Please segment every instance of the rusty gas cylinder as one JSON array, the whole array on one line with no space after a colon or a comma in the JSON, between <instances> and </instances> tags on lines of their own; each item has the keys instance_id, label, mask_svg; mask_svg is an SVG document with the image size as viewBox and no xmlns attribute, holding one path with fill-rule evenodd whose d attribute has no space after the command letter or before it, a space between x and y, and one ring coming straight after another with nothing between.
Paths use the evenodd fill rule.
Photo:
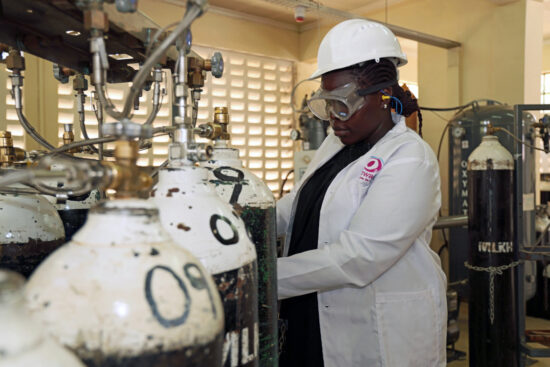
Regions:
<instances>
[{"instance_id":1,"label":"rusty gas cylinder","mask_svg":"<svg viewBox=\"0 0 550 367\"><path fill-rule=\"evenodd\" d=\"M257 302L257 274L256 251L246 232L245 225L235 210L219 198L208 180L208 170L191 165L177 166L173 165L160 171L158 185L152 192L152 196L160 211L161 222L176 242L197 256L214 278L223 302L226 323L223 356L223 367L252 366L259 366L259 332Z\"/></svg>"},{"instance_id":2,"label":"rusty gas cylinder","mask_svg":"<svg viewBox=\"0 0 550 367\"><path fill-rule=\"evenodd\" d=\"M216 141L211 159L201 164L210 170L209 180L215 187L217 193L224 201L234 206L243 220L255 246L258 258L258 302L260 341L260 367L274 367L278 365L277 297L277 285L276 262L277 255L276 244L276 220L275 199L267 185L249 170L244 168L237 149L227 147L224 141Z\"/></svg>"},{"instance_id":3,"label":"rusty gas cylinder","mask_svg":"<svg viewBox=\"0 0 550 367\"><path fill-rule=\"evenodd\" d=\"M136 199L119 199L103 202L91 209L85 225L75 235L72 241L63 246L37 269L27 284L26 295L31 312L41 321L52 336L79 356L88 367L139 367L220 366L223 340L223 309L215 284L206 270L194 256L174 243L160 225L156 208L151 201Z\"/></svg>"},{"instance_id":4,"label":"rusty gas cylinder","mask_svg":"<svg viewBox=\"0 0 550 367\"><path fill-rule=\"evenodd\" d=\"M0 266L13 270L27 277L31 274L38 265L50 254L63 244L65 238L63 224L55 208L43 196L39 195L20 193L0 193ZM15 184L10 186L9 190L29 189L22 185Z\"/></svg>"}]
</instances>

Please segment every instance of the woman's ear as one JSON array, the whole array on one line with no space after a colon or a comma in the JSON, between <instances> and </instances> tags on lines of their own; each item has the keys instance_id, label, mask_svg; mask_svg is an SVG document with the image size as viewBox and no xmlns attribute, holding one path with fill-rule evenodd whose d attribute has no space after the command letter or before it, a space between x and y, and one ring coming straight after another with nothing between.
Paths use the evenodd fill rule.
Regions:
<instances>
[{"instance_id":1,"label":"woman's ear","mask_svg":"<svg viewBox=\"0 0 550 367\"><path fill-rule=\"evenodd\" d=\"M382 100L381 106L382 108L387 109L390 104L391 96L391 90L386 88L387 89L383 89L380 91L381 97L381 102Z\"/></svg>"}]
</instances>

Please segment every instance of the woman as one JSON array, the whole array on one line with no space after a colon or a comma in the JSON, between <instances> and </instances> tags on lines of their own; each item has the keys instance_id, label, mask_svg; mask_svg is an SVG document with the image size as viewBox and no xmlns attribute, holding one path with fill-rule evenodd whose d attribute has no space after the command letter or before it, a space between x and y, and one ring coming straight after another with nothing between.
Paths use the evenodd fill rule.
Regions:
<instances>
[{"instance_id":1,"label":"woman","mask_svg":"<svg viewBox=\"0 0 550 367\"><path fill-rule=\"evenodd\" d=\"M445 366L446 308L446 281L437 255L428 247L440 204L440 186L438 164L430 147L414 132L405 126L404 117L391 112L393 107L398 114L408 115L419 109L415 101L397 85L397 67L407 62L396 38L386 26L370 21L354 19L342 22L329 31L319 47L318 68L311 78L321 77L321 88L308 102L310 109L320 118L329 120L333 129L317 152L299 185L277 204L278 233L286 234L285 257L278 258L278 287L282 318L287 324L281 366L319 367L376 366Z\"/></svg>"}]
</instances>

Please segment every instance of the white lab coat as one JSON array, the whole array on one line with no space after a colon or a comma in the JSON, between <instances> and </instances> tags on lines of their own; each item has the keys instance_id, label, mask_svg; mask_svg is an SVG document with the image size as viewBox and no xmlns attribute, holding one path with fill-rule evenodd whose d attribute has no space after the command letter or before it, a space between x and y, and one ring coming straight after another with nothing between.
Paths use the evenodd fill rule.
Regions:
<instances>
[{"instance_id":1,"label":"white lab coat","mask_svg":"<svg viewBox=\"0 0 550 367\"><path fill-rule=\"evenodd\" d=\"M371 150L339 172L327 190L321 208L317 249L278 259L278 288L279 300L318 291L319 318L324 362L325 367L417 367L446 366L446 279L437 256L429 247L433 227L440 205L440 183L438 165L432 150L416 133L406 127L404 119L397 116L395 126ZM277 203L277 224L279 234L286 234L285 251L287 256L297 195L300 189L314 171L336 154L344 146L334 134L330 134L319 149L297 187Z\"/></svg>"}]
</instances>

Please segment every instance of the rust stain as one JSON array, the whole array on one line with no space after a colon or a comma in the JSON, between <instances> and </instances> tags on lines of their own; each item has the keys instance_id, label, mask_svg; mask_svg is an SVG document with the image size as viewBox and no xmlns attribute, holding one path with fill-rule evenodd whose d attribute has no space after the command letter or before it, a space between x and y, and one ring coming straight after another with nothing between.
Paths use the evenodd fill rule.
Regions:
<instances>
[{"instance_id":1,"label":"rust stain","mask_svg":"<svg viewBox=\"0 0 550 367\"><path fill-rule=\"evenodd\" d=\"M173 188L169 189L166 196L168 197L172 197L172 194L175 193L179 192L180 191L179 188Z\"/></svg>"},{"instance_id":2,"label":"rust stain","mask_svg":"<svg viewBox=\"0 0 550 367\"><path fill-rule=\"evenodd\" d=\"M189 227L182 223L178 223L177 227L178 229L186 231L186 232L190 230L192 228L190 227Z\"/></svg>"},{"instance_id":3,"label":"rust stain","mask_svg":"<svg viewBox=\"0 0 550 367\"><path fill-rule=\"evenodd\" d=\"M241 216L243 211L244 211L244 209L241 205L237 203L234 203L232 204L235 211L238 215L239 217Z\"/></svg>"},{"instance_id":4,"label":"rust stain","mask_svg":"<svg viewBox=\"0 0 550 367\"><path fill-rule=\"evenodd\" d=\"M231 283L230 281L223 281L219 283L218 286L219 291L223 292L227 290L230 287Z\"/></svg>"}]
</instances>

